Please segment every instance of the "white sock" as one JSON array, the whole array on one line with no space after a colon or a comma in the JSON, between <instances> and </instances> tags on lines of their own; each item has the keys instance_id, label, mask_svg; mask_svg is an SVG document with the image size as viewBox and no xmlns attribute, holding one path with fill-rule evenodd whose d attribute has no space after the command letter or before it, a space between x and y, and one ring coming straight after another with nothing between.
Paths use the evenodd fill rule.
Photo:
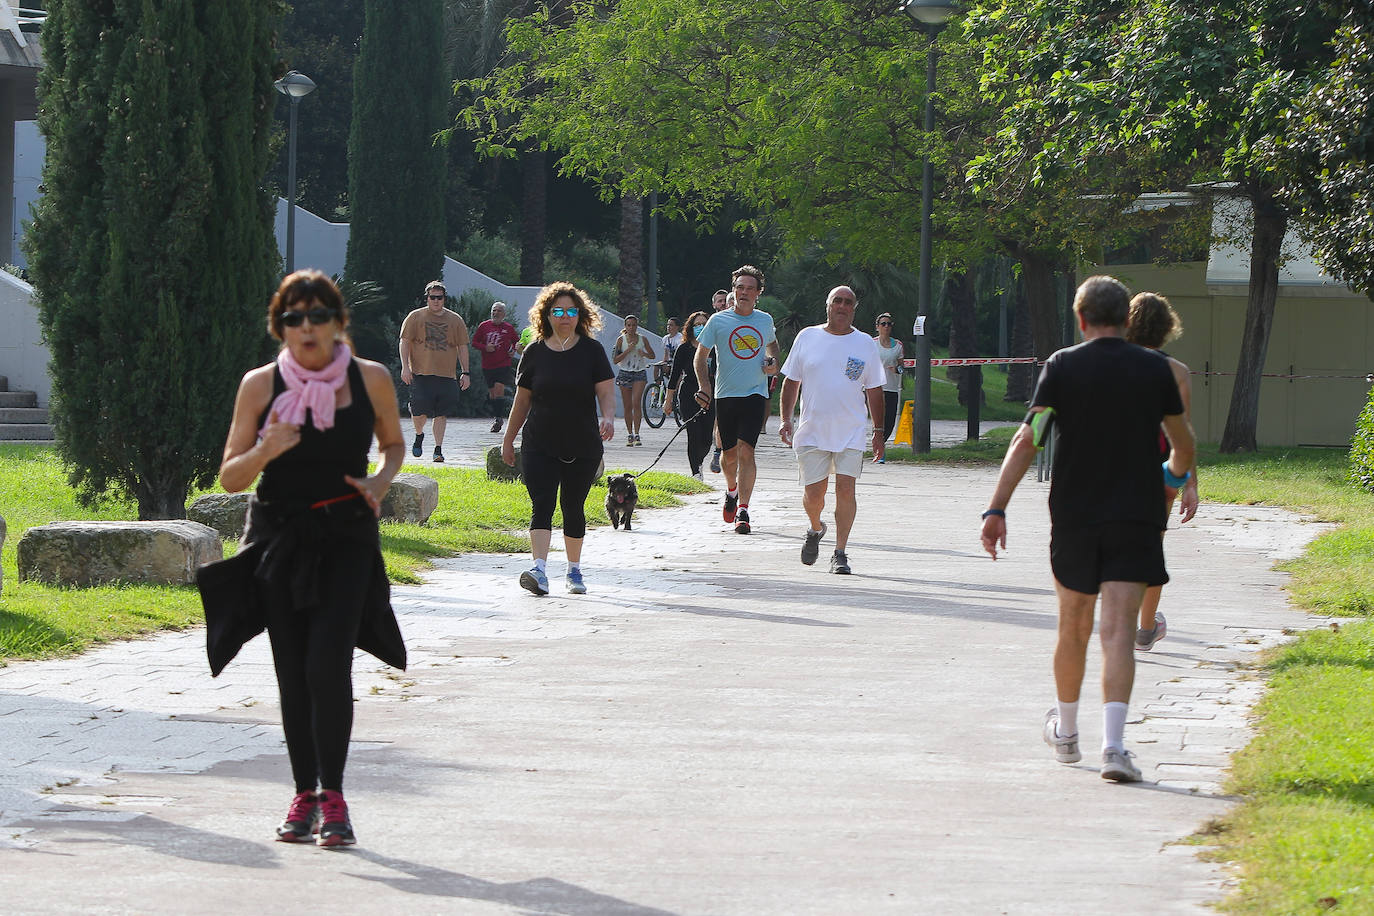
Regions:
<instances>
[{"instance_id":1,"label":"white sock","mask_svg":"<svg viewBox=\"0 0 1374 916\"><path fill-rule=\"evenodd\" d=\"M1058 737L1063 738L1071 737L1077 734L1078 730L1077 720L1078 702L1057 701L1057 706L1059 717L1057 732Z\"/></svg>"},{"instance_id":2,"label":"white sock","mask_svg":"<svg viewBox=\"0 0 1374 916\"><path fill-rule=\"evenodd\" d=\"M1102 747L1103 751L1111 750L1124 751L1124 727L1126 722L1128 710L1128 703L1120 702L1108 702L1103 704L1103 730Z\"/></svg>"},{"instance_id":3,"label":"white sock","mask_svg":"<svg viewBox=\"0 0 1374 916\"><path fill-rule=\"evenodd\" d=\"M542 572L546 572L546 559L540 558L535 559L535 568Z\"/></svg>"},{"instance_id":4,"label":"white sock","mask_svg":"<svg viewBox=\"0 0 1374 916\"><path fill-rule=\"evenodd\" d=\"M580 563L576 562L570 562L566 565L569 573L576 572L580 572Z\"/></svg>"},{"instance_id":5,"label":"white sock","mask_svg":"<svg viewBox=\"0 0 1374 916\"><path fill-rule=\"evenodd\" d=\"M737 497L738 493L738 489L727 490L727 495L731 497Z\"/></svg>"}]
</instances>

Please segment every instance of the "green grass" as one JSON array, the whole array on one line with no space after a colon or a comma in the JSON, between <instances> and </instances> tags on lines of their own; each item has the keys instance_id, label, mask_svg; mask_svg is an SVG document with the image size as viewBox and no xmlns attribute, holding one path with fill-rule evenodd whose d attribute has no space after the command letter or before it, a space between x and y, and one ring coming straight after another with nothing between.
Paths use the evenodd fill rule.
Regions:
<instances>
[{"instance_id":1,"label":"green grass","mask_svg":"<svg viewBox=\"0 0 1374 916\"><path fill-rule=\"evenodd\" d=\"M199 598L194 588L123 585L76 589L17 580L17 543L26 528L57 521L98 519L131 520L137 517L135 505L116 499L92 511L78 505L54 449L40 446L0 445L0 493L6 494L0 510L9 530L0 558L4 581L0 602L0 658L36 658L76 653L96 644L158 630L183 628L203 622ZM408 468L435 478L440 488L439 507L426 525L384 523L381 529L383 553L389 576L396 583L417 583L433 558L472 552L522 552L528 550L529 499L522 484L488 481L482 470L454 468ZM675 505L679 494L702 491L704 485L684 476L652 471L639 479L641 508ZM596 486L588 498L588 524L605 525L604 486Z\"/></svg>"}]
</instances>

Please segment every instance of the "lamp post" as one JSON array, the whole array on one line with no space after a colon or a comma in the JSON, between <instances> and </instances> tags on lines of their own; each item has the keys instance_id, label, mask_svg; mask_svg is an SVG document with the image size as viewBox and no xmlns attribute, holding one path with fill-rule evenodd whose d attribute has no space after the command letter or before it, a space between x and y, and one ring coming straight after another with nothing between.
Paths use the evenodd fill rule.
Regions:
<instances>
[{"instance_id":1,"label":"lamp post","mask_svg":"<svg viewBox=\"0 0 1374 916\"><path fill-rule=\"evenodd\" d=\"M274 84L277 90L289 98L290 104L288 134L288 205L285 268L287 274L294 272L294 248L296 196L296 158L297 110L301 99L315 90L316 84L308 77L292 69Z\"/></svg>"},{"instance_id":2,"label":"lamp post","mask_svg":"<svg viewBox=\"0 0 1374 916\"><path fill-rule=\"evenodd\" d=\"M933 188L933 165L928 155L923 166L922 191L922 213L920 251L920 277L918 297L916 347L915 401L913 421L913 453L928 453L931 448L930 398L931 372L929 337L924 326L931 304L931 219ZM900 9L931 37L928 54L924 121L924 129L928 135L934 131L934 94L936 87L937 44L934 37L958 9L956 0L903 0Z\"/></svg>"}]
</instances>

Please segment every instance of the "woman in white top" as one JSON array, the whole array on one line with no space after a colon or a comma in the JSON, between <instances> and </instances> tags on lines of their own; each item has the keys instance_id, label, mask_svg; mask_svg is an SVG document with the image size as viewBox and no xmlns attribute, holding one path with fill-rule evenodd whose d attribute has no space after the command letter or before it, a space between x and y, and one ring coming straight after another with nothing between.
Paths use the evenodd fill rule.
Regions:
<instances>
[{"instance_id":1,"label":"woman in white top","mask_svg":"<svg viewBox=\"0 0 1374 916\"><path fill-rule=\"evenodd\" d=\"M639 333L638 316L630 315L624 318L624 329L617 338L613 347L612 360L618 371L616 382L621 394L624 418L627 431L627 446L643 445L639 434L642 416L642 395L647 382L647 368L654 358L652 346L647 338Z\"/></svg>"},{"instance_id":2,"label":"woman in white top","mask_svg":"<svg viewBox=\"0 0 1374 916\"><path fill-rule=\"evenodd\" d=\"M885 382L883 388L885 405L883 422L886 438L891 438L894 433L901 388L900 365L904 355L903 344L892 337L893 319L890 313L882 313L876 320L876 340L885 374Z\"/></svg>"}]
</instances>

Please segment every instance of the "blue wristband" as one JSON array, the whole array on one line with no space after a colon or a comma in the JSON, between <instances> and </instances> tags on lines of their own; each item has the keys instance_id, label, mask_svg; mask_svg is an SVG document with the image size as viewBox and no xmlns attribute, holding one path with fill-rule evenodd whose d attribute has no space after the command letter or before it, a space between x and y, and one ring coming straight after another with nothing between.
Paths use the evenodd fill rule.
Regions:
<instances>
[{"instance_id":1,"label":"blue wristband","mask_svg":"<svg viewBox=\"0 0 1374 916\"><path fill-rule=\"evenodd\" d=\"M1181 487L1191 476L1191 470L1185 471L1184 475L1180 477L1175 475L1170 471L1168 461L1164 461L1162 467L1164 481L1169 487L1176 488Z\"/></svg>"}]
</instances>

